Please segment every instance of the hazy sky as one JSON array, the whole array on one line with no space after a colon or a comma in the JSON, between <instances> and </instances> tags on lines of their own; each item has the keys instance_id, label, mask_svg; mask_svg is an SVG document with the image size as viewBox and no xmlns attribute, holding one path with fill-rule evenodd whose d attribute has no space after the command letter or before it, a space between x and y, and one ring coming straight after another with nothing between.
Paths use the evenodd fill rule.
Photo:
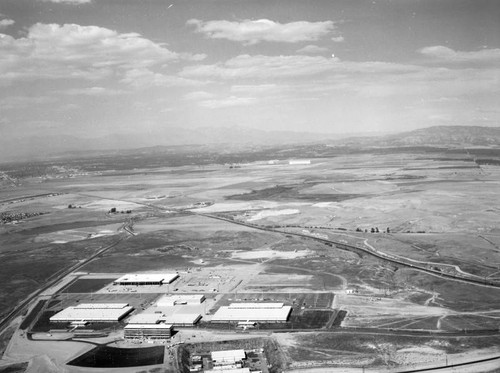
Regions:
<instances>
[{"instance_id":1,"label":"hazy sky","mask_svg":"<svg viewBox=\"0 0 500 373\"><path fill-rule=\"evenodd\" d=\"M329 132L397 131L439 125L475 125L496 126L500 125L500 0L422 0L325 1L285 0L0 0L0 133L4 139L22 136L71 134L90 137L113 133L164 132L170 127L242 126L260 129Z\"/></svg>"}]
</instances>

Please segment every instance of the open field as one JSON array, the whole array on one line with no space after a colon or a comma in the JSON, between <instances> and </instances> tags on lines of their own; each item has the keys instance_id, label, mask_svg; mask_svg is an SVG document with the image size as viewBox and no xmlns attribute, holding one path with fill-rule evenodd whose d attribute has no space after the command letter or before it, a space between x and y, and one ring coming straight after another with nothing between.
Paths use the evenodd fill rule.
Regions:
<instances>
[{"instance_id":1,"label":"open field","mask_svg":"<svg viewBox=\"0 0 500 373\"><path fill-rule=\"evenodd\" d=\"M500 288L480 286L424 272L315 238L363 246L448 274L495 281L500 280L499 196L500 172L495 168L479 167L464 155L411 150L393 153L352 153L312 159L311 165L294 166L287 163L248 162L232 168L222 164L189 165L146 168L114 166L110 163L100 163L99 172L83 172L73 178L43 177L20 178L19 186L3 185L0 189L0 212L25 218L0 225L0 314L4 315L18 303L78 263L78 272L44 293L44 306L41 315L25 313L24 330L34 323L39 338L53 328L47 321L51 313L78 302L122 301L133 305L137 312L155 312L153 301L163 293L204 294L208 300L198 311L204 316L200 335L209 338L205 331L242 336L234 330L220 330L207 324L217 308L233 301L277 301L294 306L289 323L268 328L287 329L358 328L384 330L389 336L322 334L318 337L276 333L280 348L297 366L318 360L336 366L387 366L395 362L402 365L442 359L443 353L460 353L500 345L497 337L468 338L465 332L498 330L500 315ZM66 342L29 340L18 331L7 350L6 357L30 360L35 355L49 356ZM120 287L110 284L123 273L179 273L180 278L168 286ZM396 334L419 332L464 332L464 336L421 339ZM77 345L53 364L61 366L90 349L88 345ZM102 325L103 330L119 332L124 324ZM90 261L84 261L107 246L107 250ZM352 347L354 338L362 338L359 349Z\"/></svg>"}]
</instances>

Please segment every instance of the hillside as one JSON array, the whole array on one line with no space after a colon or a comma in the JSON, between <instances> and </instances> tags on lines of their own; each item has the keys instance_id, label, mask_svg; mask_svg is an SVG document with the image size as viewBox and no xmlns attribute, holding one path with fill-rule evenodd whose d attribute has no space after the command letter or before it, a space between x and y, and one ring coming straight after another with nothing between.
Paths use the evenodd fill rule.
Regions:
<instances>
[{"instance_id":1,"label":"hillside","mask_svg":"<svg viewBox=\"0 0 500 373\"><path fill-rule=\"evenodd\" d=\"M424 145L441 146L447 147L452 146L466 147L477 146L481 147L500 146L500 128L473 126L436 126L383 137L381 140L382 144L388 146L420 146Z\"/></svg>"}]
</instances>

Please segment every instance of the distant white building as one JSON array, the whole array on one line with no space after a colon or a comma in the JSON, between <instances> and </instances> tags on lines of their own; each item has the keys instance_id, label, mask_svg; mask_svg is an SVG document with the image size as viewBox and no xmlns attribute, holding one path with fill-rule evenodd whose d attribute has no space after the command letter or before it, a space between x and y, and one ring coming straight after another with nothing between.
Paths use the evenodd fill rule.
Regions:
<instances>
[{"instance_id":1,"label":"distant white building","mask_svg":"<svg viewBox=\"0 0 500 373\"><path fill-rule=\"evenodd\" d=\"M212 322L257 322L280 323L286 322L292 310L292 306L286 306L282 303L233 303L228 306L220 307L211 319Z\"/></svg>"},{"instance_id":2,"label":"distant white building","mask_svg":"<svg viewBox=\"0 0 500 373\"><path fill-rule=\"evenodd\" d=\"M289 165L310 165L311 163L311 161L310 160L300 159L296 159L292 160L289 160Z\"/></svg>"},{"instance_id":3,"label":"distant white building","mask_svg":"<svg viewBox=\"0 0 500 373\"><path fill-rule=\"evenodd\" d=\"M113 282L114 285L160 285L172 283L180 276L176 273L173 274L127 274L121 277Z\"/></svg>"}]
</instances>

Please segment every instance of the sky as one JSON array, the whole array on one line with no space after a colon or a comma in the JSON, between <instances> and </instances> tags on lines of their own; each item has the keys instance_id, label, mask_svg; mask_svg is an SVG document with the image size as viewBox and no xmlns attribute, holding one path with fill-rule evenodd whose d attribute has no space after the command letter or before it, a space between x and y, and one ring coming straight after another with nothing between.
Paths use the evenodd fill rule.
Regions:
<instances>
[{"instance_id":1,"label":"sky","mask_svg":"<svg viewBox=\"0 0 500 373\"><path fill-rule=\"evenodd\" d=\"M309 0L0 0L0 133L1 141L69 135L90 138L122 133L131 136L148 133L154 146L155 135L166 134L173 128L222 127L239 126L252 129L301 131L336 134L347 133L397 132L438 125L465 125L500 126L500 0Z\"/></svg>"}]
</instances>

